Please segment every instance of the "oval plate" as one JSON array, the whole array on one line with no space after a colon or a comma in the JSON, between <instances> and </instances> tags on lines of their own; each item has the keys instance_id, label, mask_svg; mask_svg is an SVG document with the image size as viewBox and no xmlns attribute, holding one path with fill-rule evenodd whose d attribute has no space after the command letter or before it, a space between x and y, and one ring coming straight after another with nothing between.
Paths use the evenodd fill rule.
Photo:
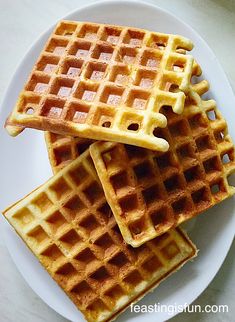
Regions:
<instances>
[{"instance_id":1,"label":"oval plate","mask_svg":"<svg viewBox=\"0 0 235 322\"><path fill-rule=\"evenodd\" d=\"M212 280L222 264L228 251L234 236L235 228L234 204L231 198L188 223L186 227L192 240L200 250L198 257L191 263L186 264L183 268L165 281L152 293L144 297L140 304L151 304L160 303L164 305L176 305L189 304L196 299ZM49 164L43 135L40 131L26 130L17 138L13 139L7 135L3 128L3 123L6 117L10 112L25 81L46 40L54 27L54 25L40 37L27 53L15 73L3 101L1 112L1 126L0 133L1 155L1 182L0 193L1 197L0 204L1 209L14 202L45 181L52 173ZM77 10L63 18L66 19L125 25L163 32L181 34L191 39L195 45L193 54L203 69L203 78L209 80L212 90L205 96L208 98L213 97L217 102L220 109L228 122L235 118L235 102L232 90L226 77L214 54L201 37L190 27L174 16L159 8L142 2L122 1L108 1L97 3ZM1 220L2 231L5 242L16 265L27 282L36 293L52 308L66 318L72 321L84 321L82 315L64 293L50 277L42 267L9 225L5 221ZM143 313L139 314L131 313L129 309L119 317L117 321L153 321L153 313ZM165 321L177 313L169 314L165 312L157 312L156 316L158 321ZM230 134L235 138L235 128L230 126Z\"/></svg>"}]
</instances>

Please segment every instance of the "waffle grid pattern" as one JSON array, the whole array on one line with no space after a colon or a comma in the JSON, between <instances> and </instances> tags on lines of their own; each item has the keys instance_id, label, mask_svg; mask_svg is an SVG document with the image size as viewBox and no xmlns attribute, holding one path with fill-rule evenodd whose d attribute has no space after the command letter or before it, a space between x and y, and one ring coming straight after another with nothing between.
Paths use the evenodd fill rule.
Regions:
<instances>
[{"instance_id":1,"label":"waffle grid pattern","mask_svg":"<svg viewBox=\"0 0 235 322\"><path fill-rule=\"evenodd\" d=\"M61 135L46 131L45 134L45 139L49 158L53 173L57 173L61 169L72 161L76 159L79 155L87 149L90 144L95 142L94 140L79 138L81 137L74 137ZM193 76L201 76L201 69L199 65L194 61L192 73ZM196 84L193 85L196 92L197 91L201 90L203 84L207 88L208 84L205 80L198 85Z\"/></svg>"},{"instance_id":2,"label":"waffle grid pattern","mask_svg":"<svg viewBox=\"0 0 235 322\"><path fill-rule=\"evenodd\" d=\"M161 138L156 137L154 129L166 126L166 119L159 111L162 105L171 106L176 113L181 113L183 109L185 96L184 92L188 92L193 65L193 57L186 54L186 50L192 50L192 42L180 36L156 33L143 30L124 27L87 23L79 23L62 21L57 26L38 60L24 89L20 96L15 109L6 124L10 134L17 135L22 129L12 126L17 125L26 126L68 135L107 140L133 144L160 151L167 150L169 144Z\"/></svg>"},{"instance_id":3,"label":"waffle grid pattern","mask_svg":"<svg viewBox=\"0 0 235 322\"><path fill-rule=\"evenodd\" d=\"M111 211L108 206L88 151L87 151L45 184L8 209L4 213L6 218L55 280L65 291L85 316L88 321L111 321L129 305L131 301L136 301L165 278L188 260L196 255L195 247L184 233L179 229L171 231L136 249L126 244L123 239Z\"/></svg>"},{"instance_id":4,"label":"waffle grid pattern","mask_svg":"<svg viewBox=\"0 0 235 322\"><path fill-rule=\"evenodd\" d=\"M163 153L155 152L141 148L117 143L105 142L94 143L90 148L91 154L101 181L108 201L116 218L125 241L136 247L190 218L200 213L235 193L235 189L229 182L230 175L235 172L235 161L234 146L228 132L226 123L213 100L203 101L197 93L202 94L207 90L207 82L204 81L195 85L186 99L185 108L182 115L177 115L165 107L162 112L168 118L168 126L164 129L158 129L158 136L166 139L170 145L169 151Z\"/></svg>"},{"instance_id":5,"label":"waffle grid pattern","mask_svg":"<svg viewBox=\"0 0 235 322\"><path fill-rule=\"evenodd\" d=\"M68 164L70 163L87 150L90 144L94 143L94 140L64 136L57 134L49 132L45 132L45 139L48 151L49 160L54 174L58 172Z\"/></svg>"}]
</instances>

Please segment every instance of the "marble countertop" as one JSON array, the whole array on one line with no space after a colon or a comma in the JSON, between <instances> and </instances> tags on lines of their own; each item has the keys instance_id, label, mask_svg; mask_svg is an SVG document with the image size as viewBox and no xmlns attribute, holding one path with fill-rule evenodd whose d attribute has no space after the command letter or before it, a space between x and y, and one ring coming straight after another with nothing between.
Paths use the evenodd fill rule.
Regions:
<instances>
[{"instance_id":1,"label":"marble countertop","mask_svg":"<svg viewBox=\"0 0 235 322\"><path fill-rule=\"evenodd\" d=\"M33 41L56 20L78 7L93 1L83 0L30 0L0 0L0 32L1 46L0 55L1 61L0 96L2 98L13 73L18 64ZM228 0L156 0L147 2L153 3L175 14L196 29L204 38L215 53L222 65L235 92L235 66L234 61L235 41L235 30L234 26L235 16L235 0ZM0 261L1 265L0 276L0 322L32 322L59 322L67 321L48 307L27 285L15 267L0 235ZM227 304L230 312L213 314L183 313L171 319L172 322L221 321L225 322L234 320L235 312L234 302L235 298L235 241L222 267L212 282L195 302L203 306L207 304Z\"/></svg>"}]
</instances>

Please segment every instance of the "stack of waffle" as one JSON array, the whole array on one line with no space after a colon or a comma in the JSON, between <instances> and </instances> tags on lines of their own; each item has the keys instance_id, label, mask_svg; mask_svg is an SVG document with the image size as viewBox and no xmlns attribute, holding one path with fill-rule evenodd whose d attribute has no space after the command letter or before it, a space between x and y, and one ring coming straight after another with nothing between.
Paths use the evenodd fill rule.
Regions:
<instances>
[{"instance_id":1,"label":"stack of waffle","mask_svg":"<svg viewBox=\"0 0 235 322\"><path fill-rule=\"evenodd\" d=\"M229 177L235 170L234 146L228 132L226 123L213 100L203 100L202 95L208 91L208 81L190 81L201 74L200 67L187 52L193 48L192 43L183 37L126 27L66 21L62 21L56 27L34 67L13 111L6 122L6 129L14 137L27 127L44 130L49 158L54 175L51 179L2 213L52 277L62 288L89 321L109 321L115 318L133 302L138 300L198 253L196 247L178 225L234 194L235 190L229 183Z\"/></svg>"}]
</instances>

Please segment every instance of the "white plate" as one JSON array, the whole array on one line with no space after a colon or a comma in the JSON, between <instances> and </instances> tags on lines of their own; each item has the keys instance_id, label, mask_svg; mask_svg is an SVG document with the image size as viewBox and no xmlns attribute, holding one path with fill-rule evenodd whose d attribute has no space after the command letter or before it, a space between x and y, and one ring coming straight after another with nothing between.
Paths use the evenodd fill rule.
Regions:
<instances>
[{"instance_id":1,"label":"white plate","mask_svg":"<svg viewBox=\"0 0 235 322\"><path fill-rule=\"evenodd\" d=\"M208 211L189 223L190 236L200 250L198 257L193 263L189 263L159 286L153 293L146 296L140 303L144 304L152 304L160 302L162 304L181 304L193 302L207 286L216 274L224 260L234 236L235 227L234 204L232 198ZM27 129L18 137L14 139L8 136L2 127L3 122L13 106L27 76L46 40L54 26L40 37L25 56L13 77L2 105L0 138L1 150L1 167L0 208L2 209L26 194L34 188L45 181L51 174L42 132ZM65 17L65 19L111 23L134 26L164 32L181 34L192 39L195 45L193 53L202 67L204 72L203 76L210 81L212 90L210 94L216 99L219 107L230 124L230 132L235 138L235 129L230 123L235 117L235 103L233 93L226 77L214 54L200 36L190 27L175 17L163 10L149 4L139 3L114 1L116 2L100 2L77 10ZM73 321L83 321L81 314L63 292L48 275L6 222L1 220L2 232L9 251L16 265L31 288L52 308L66 318ZM154 313L134 314L129 310L120 316L119 321L152 321ZM166 312L156 313L158 321L163 321L170 317Z\"/></svg>"}]
</instances>

